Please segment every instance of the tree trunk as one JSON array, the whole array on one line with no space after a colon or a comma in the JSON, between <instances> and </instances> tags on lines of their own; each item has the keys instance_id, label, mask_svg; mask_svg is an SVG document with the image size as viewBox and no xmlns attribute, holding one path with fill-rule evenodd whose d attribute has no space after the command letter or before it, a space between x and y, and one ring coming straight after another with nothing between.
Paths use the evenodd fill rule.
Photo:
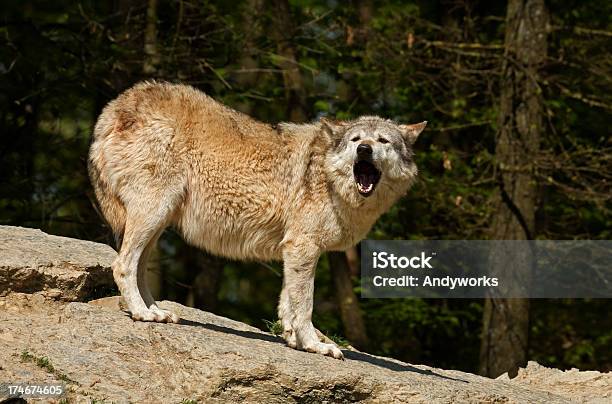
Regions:
<instances>
[{"instance_id":1,"label":"tree trunk","mask_svg":"<svg viewBox=\"0 0 612 404\"><path fill-rule=\"evenodd\" d=\"M505 49L500 90L499 132L496 141L496 155L499 192L494 202L496 209L491 231L493 240L527 240L532 238L535 230L535 216L537 200L537 187L533 169L533 161L537 158L543 126L543 104L541 91L538 84L538 71L546 57L547 44L546 39L547 11L543 0L509 0L506 19ZM480 358L480 373L494 378L507 371L513 377L519 367L525 365L527 356L529 321L529 301L525 299L487 299L485 303ZM526 280L531 276L530 267L526 264L531 257L525 256L525 262L515 265L512 271L523 272L514 274ZM500 260L499 256L490 260L494 272Z\"/></svg>"},{"instance_id":2,"label":"tree trunk","mask_svg":"<svg viewBox=\"0 0 612 404\"><path fill-rule=\"evenodd\" d=\"M160 61L160 57L157 45L157 0L148 0L146 14L146 22L144 38L144 50L143 73L146 75L156 75Z\"/></svg>"},{"instance_id":3,"label":"tree trunk","mask_svg":"<svg viewBox=\"0 0 612 404\"><path fill-rule=\"evenodd\" d=\"M261 78L261 74L257 70L259 67L259 62L255 56L258 50L257 39L261 36L264 29L261 16L266 4L263 0L247 0L243 6L243 10L241 14L244 31L244 40L238 64L243 72L236 74L232 79L243 88L251 88L255 87ZM253 102L243 101L234 105L238 110L249 115L253 115Z\"/></svg>"},{"instance_id":4,"label":"tree trunk","mask_svg":"<svg viewBox=\"0 0 612 404\"><path fill-rule=\"evenodd\" d=\"M293 122L302 122L307 119L306 108L304 85L297 61L297 53L294 45L292 41L294 32L294 26L289 4L288 0L274 0L273 5L276 15L275 23L272 28L272 34L277 46L277 52L280 57L278 63L279 67L282 71L285 93L285 97L287 101L289 119Z\"/></svg>"},{"instance_id":5,"label":"tree trunk","mask_svg":"<svg viewBox=\"0 0 612 404\"><path fill-rule=\"evenodd\" d=\"M337 302L339 307L345 335L352 345L363 350L367 349L369 342L360 309L357 297L354 292L351 278L350 269L346 254L342 252L329 252L328 257L329 265L334 285L334 290Z\"/></svg>"}]
</instances>

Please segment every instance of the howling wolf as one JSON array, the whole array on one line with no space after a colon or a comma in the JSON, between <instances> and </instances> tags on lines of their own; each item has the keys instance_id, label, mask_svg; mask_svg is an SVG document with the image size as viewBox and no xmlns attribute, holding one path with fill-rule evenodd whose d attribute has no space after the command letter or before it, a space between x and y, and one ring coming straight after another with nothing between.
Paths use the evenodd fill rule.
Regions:
<instances>
[{"instance_id":1,"label":"howling wolf","mask_svg":"<svg viewBox=\"0 0 612 404\"><path fill-rule=\"evenodd\" d=\"M303 124L282 123L277 125L263 123L221 104L191 86L145 81L127 90L105 107L96 124L88 162L90 176L101 211L114 233L120 250L112 266L114 278L133 318L140 321L179 322L178 316L157 306L146 284L145 269L149 253L166 227L173 226L187 242L213 254L241 260L283 260L284 276L278 311L285 339L290 347L340 358L343 354L336 345L323 342L311 321L316 263L322 252L346 250L364 238L374 223L414 182L417 172L413 156L413 144L427 123L403 125L378 117L366 116L350 121L321 120L315 123Z\"/></svg>"}]
</instances>

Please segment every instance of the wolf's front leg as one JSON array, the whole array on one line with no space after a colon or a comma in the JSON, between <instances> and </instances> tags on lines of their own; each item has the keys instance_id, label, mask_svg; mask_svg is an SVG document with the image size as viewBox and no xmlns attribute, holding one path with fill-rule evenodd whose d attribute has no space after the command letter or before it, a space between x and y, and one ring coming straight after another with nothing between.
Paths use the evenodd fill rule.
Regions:
<instances>
[{"instance_id":1,"label":"wolf's front leg","mask_svg":"<svg viewBox=\"0 0 612 404\"><path fill-rule=\"evenodd\" d=\"M285 244L283 253L284 263L284 272L283 287L279 307L279 317L284 329L284 335L289 346L311 352L319 353L343 360L343 354L335 344L321 343L311 320L313 307L314 287L314 277L317 263L321 250L313 243L306 241L290 241Z\"/></svg>"}]
</instances>

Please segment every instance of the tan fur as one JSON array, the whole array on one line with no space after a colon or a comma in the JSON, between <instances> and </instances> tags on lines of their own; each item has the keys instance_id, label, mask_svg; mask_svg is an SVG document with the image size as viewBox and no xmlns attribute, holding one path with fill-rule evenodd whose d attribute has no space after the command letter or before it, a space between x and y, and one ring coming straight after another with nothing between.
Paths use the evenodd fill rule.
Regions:
<instances>
[{"instance_id":1,"label":"tan fur","mask_svg":"<svg viewBox=\"0 0 612 404\"><path fill-rule=\"evenodd\" d=\"M360 241L378 218L408 189L416 174L416 167L411 160L411 146L424 124L401 126L380 118L366 117L350 122L321 122L310 124L281 124L277 127L262 123L218 103L193 87L145 81L126 91L105 107L96 124L89 159L89 171L101 210L121 244L119 256L113 265L115 279L135 320L178 322L178 316L157 307L144 280L144 269L149 252L166 226L174 226L187 242L215 254L235 259L284 260L284 279L279 312L289 346L341 358L342 354L335 345L320 342L311 323L314 272L319 255L324 251L345 249ZM352 170L357 143L347 138L361 133L367 143L375 147L374 157L383 174L378 186L371 196L365 197L357 192ZM396 140L391 146L376 143L380 133Z\"/></svg>"}]
</instances>

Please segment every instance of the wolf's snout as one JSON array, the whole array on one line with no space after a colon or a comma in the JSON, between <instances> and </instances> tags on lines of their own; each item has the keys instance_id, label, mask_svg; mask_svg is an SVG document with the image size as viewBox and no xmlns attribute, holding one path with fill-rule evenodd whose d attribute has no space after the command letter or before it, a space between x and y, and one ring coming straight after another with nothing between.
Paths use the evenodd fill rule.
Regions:
<instances>
[{"instance_id":1,"label":"wolf's snout","mask_svg":"<svg viewBox=\"0 0 612 404\"><path fill-rule=\"evenodd\" d=\"M363 157L367 157L371 156L373 152L372 147L368 144L367 144L363 143L365 144L360 144L357 148L357 152L358 156Z\"/></svg>"}]
</instances>

